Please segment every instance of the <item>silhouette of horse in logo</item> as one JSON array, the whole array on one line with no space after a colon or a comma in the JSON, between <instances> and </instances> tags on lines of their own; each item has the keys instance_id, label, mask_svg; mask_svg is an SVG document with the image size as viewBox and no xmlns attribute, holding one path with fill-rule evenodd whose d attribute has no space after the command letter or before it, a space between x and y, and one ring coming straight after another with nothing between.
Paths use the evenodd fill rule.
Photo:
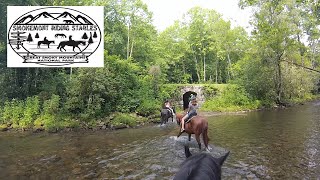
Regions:
<instances>
[{"instance_id":1,"label":"silhouette of horse in logo","mask_svg":"<svg viewBox=\"0 0 320 180\"><path fill-rule=\"evenodd\" d=\"M55 38L62 37L62 38L66 38L66 35L64 34L55 34Z\"/></svg>"},{"instance_id":2,"label":"silhouette of horse in logo","mask_svg":"<svg viewBox=\"0 0 320 180\"><path fill-rule=\"evenodd\" d=\"M45 44L49 47L47 48L51 48L49 46L52 42L54 45L54 41L51 41L47 40L46 36L43 41L38 41L37 46L38 44L37 48L41 48L40 47L41 44Z\"/></svg>"},{"instance_id":3,"label":"silhouette of horse in logo","mask_svg":"<svg viewBox=\"0 0 320 180\"><path fill-rule=\"evenodd\" d=\"M57 49L60 49L61 52L63 48L64 52L65 51L67 50L63 47L68 46L72 46L73 48L74 53L75 51L76 46L79 50L80 51L82 50L79 48L79 44L86 45L86 42L84 41L78 41L70 40L68 41L61 41L58 46Z\"/></svg>"},{"instance_id":4,"label":"silhouette of horse in logo","mask_svg":"<svg viewBox=\"0 0 320 180\"><path fill-rule=\"evenodd\" d=\"M65 22L67 24L73 24L75 23L71 20L63 20L63 22Z\"/></svg>"}]
</instances>

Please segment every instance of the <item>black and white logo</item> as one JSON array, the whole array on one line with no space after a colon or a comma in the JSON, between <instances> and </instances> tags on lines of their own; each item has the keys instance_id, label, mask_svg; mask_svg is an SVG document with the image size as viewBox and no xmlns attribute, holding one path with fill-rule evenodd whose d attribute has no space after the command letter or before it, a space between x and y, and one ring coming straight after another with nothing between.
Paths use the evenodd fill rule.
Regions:
<instances>
[{"instance_id":1,"label":"black and white logo","mask_svg":"<svg viewBox=\"0 0 320 180\"><path fill-rule=\"evenodd\" d=\"M7 67L95 67L103 67L103 7L95 6L59 7L45 7L23 6L8 6L8 56Z\"/></svg>"}]
</instances>

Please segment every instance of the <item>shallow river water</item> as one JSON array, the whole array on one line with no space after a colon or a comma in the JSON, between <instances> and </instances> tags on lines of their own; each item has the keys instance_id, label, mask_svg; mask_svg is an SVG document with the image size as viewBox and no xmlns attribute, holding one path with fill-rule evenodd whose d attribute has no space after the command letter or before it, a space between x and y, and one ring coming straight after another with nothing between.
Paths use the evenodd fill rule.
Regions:
<instances>
[{"instance_id":1,"label":"shallow river water","mask_svg":"<svg viewBox=\"0 0 320 180\"><path fill-rule=\"evenodd\" d=\"M193 154L199 153L194 137L188 143L186 133L183 137L176 138L179 129L176 124L172 123L165 126L151 125L135 129L126 129L114 131L78 132L58 133L54 134L25 132L27 133L0 132L0 179L172 179L175 173L179 170L179 166L185 159L183 145L188 144ZM207 116L209 124L209 145L211 149L209 153L216 157L220 156L229 151L231 152L223 167L222 179L320 179L320 101L282 110L271 110L236 114Z\"/></svg>"}]
</instances>

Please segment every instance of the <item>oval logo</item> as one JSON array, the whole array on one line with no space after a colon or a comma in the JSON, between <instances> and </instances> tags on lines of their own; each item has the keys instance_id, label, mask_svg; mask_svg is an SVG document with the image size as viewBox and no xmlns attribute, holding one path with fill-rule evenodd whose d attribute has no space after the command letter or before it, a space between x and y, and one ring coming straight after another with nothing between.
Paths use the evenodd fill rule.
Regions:
<instances>
[{"instance_id":1,"label":"oval logo","mask_svg":"<svg viewBox=\"0 0 320 180\"><path fill-rule=\"evenodd\" d=\"M48 7L36 9L24 14L14 21L8 32L8 41L11 47L19 56L23 58L23 63L34 63L49 66L62 66L77 63L88 63L89 61L88 57L94 53L101 43L101 31L97 23L89 16L77 10L61 7Z\"/></svg>"}]
</instances>

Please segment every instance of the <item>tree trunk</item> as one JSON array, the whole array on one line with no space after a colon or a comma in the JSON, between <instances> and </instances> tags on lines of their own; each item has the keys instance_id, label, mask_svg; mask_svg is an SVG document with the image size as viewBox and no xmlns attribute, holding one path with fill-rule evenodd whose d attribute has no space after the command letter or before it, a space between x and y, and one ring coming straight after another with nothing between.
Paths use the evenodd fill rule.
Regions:
<instances>
[{"instance_id":1,"label":"tree trunk","mask_svg":"<svg viewBox=\"0 0 320 180\"><path fill-rule=\"evenodd\" d=\"M70 67L70 77L69 77L71 81L72 77L72 67Z\"/></svg>"},{"instance_id":2,"label":"tree trunk","mask_svg":"<svg viewBox=\"0 0 320 180\"><path fill-rule=\"evenodd\" d=\"M316 45L314 41L312 41L311 46L311 53L312 51L311 55L311 59L312 69L315 69L316 65L315 57L316 51Z\"/></svg>"},{"instance_id":3,"label":"tree trunk","mask_svg":"<svg viewBox=\"0 0 320 180\"><path fill-rule=\"evenodd\" d=\"M129 38L130 34L130 26L128 23L128 32L127 37L128 35L127 42L127 61L129 57L130 40L130 36Z\"/></svg>"},{"instance_id":4,"label":"tree trunk","mask_svg":"<svg viewBox=\"0 0 320 180\"><path fill-rule=\"evenodd\" d=\"M281 56L282 55L278 56L276 66L277 75L276 82L277 80L276 85L276 93L277 95L276 100L277 104L281 105L282 104L281 100L282 88L282 80L281 69L281 65L280 58L281 60Z\"/></svg>"},{"instance_id":5,"label":"tree trunk","mask_svg":"<svg viewBox=\"0 0 320 180\"><path fill-rule=\"evenodd\" d=\"M133 37L132 40L130 41L132 41L131 45L130 56L128 57L132 57L133 49L134 41Z\"/></svg>"},{"instance_id":6,"label":"tree trunk","mask_svg":"<svg viewBox=\"0 0 320 180\"><path fill-rule=\"evenodd\" d=\"M218 59L216 62L215 76L215 83L218 83Z\"/></svg>"},{"instance_id":7,"label":"tree trunk","mask_svg":"<svg viewBox=\"0 0 320 180\"><path fill-rule=\"evenodd\" d=\"M203 77L204 83L206 80L206 63L205 65L206 61L205 63L206 59L205 53L204 52L204 68L203 66L204 70L203 68L204 75L204 79Z\"/></svg>"},{"instance_id":8,"label":"tree trunk","mask_svg":"<svg viewBox=\"0 0 320 180\"><path fill-rule=\"evenodd\" d=\"M30 77L30 68L27 68L26 82L27 94L28 97L30 94L30 79L29 81Z\"/></svg>"},{"instance_id":9,"label":"tree trunk","mask_svg":"<svg viewBox=\"0 0 320 180\"><path fill-rule=\"evenodd\" d=\"M34 84L35 90L37 88L37 84L38 78L37 80L39 69L40 68L36 68L35 71L35 79Z\"/></svg>"},{"instance_id":10,"label":"tree trunk","mask_svg":"<svg viewBox=\"0 0 320 180\"><path fill-rule=\"evenodd\" d=\"M194 56L195 66L197 77L198 79L197 80L198 82L202 80L201 79L198 66L198 62L196 52L193 47L191 47L193 51ZM201 57L200 58L201 60Z\"/></svg>"},{"instance_id":11,"label":"tree trunk","mask_svg":"<svg viewBox=\"0 0 320 180\"><path fill-rule=\"evenodd\" d=\"M198 79L198 83L200 80L200 76L199 72L198 68L199 70L198 66L197 59L195 55L195 64L196 72Z\"/></svg>"},{"instance_id":12,"label":"tree trunk","mask_svg":"<svg viewBox=\"0 0 320 180\"><path fill-rule=\"evenodd\" d=\"M301 44L300 37L300 36L301 35L297 34L297 39L299 43L299 48L301 59L301 63L304 67L304 61L303 57L304 55L304 51L302 47L301 46L302 42Z\"/></svg>"},{"instance_id":13,"label":"tree trunk","mask_svg":"<svg viewBox=\"0 0 320 180\"><path fill-rule=\"evenodd\" d=\"M228 61L228 68L227 72L228 74L228 78L227 83L231 78L232 74L231 67L231 61L229 53L229 51L227 55Z\"/></svg>"}]
</instances>

